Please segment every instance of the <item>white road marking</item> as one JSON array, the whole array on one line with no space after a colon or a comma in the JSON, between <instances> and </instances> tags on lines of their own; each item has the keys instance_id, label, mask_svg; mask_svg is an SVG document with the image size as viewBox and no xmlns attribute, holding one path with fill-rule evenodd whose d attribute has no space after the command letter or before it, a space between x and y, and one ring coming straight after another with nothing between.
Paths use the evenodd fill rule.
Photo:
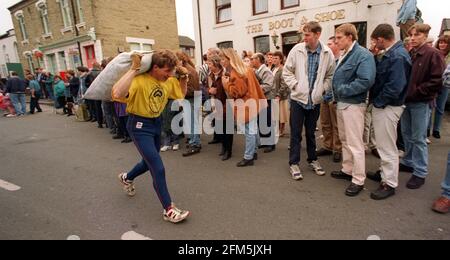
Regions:
<instances>
[{"instance_id":1,"label":"white road marking","mask_svg":"<svg viewBox=\"0 0 450 260\"><path fill-rule=\"evenodd\" d=\"M133 231L129 231L129 232L124 233L121 238L121 240L152 240L152 239L143 235L137 233Z\"/></svg>"},{"instance_id":2,"label":"white road marking","mask_svg":"<svg viewBox=\"0 0 450 260\"><path fill-rule=\"evenodd\" d=\"M376 235L372 235L368 237L367 240L378 241L382 239L378 236Z\"/></svg>"},{"instance_id":3,"label":"white road marking","mask_svg":"<svg viewBox=\"0 0 450 260\"><path fill-rule=\"evenodd\" d=\"M17 191L21 189L22 188L18 186L13 184L0 179L0 188L2 188L9 191Z\"/></svg>"},{"instance_id":4,"label":"white road marking","mask_svg":"<svg viewBox=\"0 0 450 260\"><path fill-rule=\"evenodd\" d=\"M68 237L67 240L75 241L80 240L82 239L80 237L75 235L72 235Z\"/></svg>"}]
</instances>

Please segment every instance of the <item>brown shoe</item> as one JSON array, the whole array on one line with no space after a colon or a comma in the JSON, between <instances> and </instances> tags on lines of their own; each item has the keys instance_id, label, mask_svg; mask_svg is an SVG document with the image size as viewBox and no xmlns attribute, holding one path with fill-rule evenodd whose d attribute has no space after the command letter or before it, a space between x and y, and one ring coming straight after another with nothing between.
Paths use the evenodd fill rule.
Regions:
<instances>
[{"instance_id":1,"label":"brown shoe","mask_svg":"<svg viewBox=\"0 0 450 260\"><path fill-rule=\"evenodd\" d=\"M450 201L448 198L442 197L440 198L434 202L432 209L434 211L438 213L445 214L449 212L450 208Z\"/></svg>"}]
</instances>

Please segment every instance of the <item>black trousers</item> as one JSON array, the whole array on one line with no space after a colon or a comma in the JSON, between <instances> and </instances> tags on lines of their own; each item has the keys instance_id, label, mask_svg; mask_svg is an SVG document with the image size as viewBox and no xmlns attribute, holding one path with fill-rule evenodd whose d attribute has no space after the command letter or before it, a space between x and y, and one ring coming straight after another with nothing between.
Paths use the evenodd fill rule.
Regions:
<instances>
[{"instance_id":1,"label":"black trousers","mask_svg":"<svg viewBox=\"0 0 450 260\"><path fill-rule=\"evenodd\" d=\"M102 126L104 122L102 106L102 101L94 101L95 107L95 112L97 121L99 126Z\"/></svg>"},{"instance_id":2,"label":"black trousers","mask_svg":"<svg viewBox=\"0 0 450 260\"><path fill-rule=\"evenodd\" d=\"M227 123L225 119L224 117L224 120L222 122L218 121L215 122L223 125L223 130L222 134L217 134L217 138L222 142L222 148L225 153L232 154L233 143L234 139L234 134L227 134ZM233 128L233 133L234 131L234 126Z\"/></svg>"},{"instance_id":3,"label":"black trousers","mask_svg":"<svg viewBox=\"0 0 450 260\"><path fill-rule=\"evenodd\" d=\"M41 112L42 110L39 104L39 101L41 97L41 94L39 93L35 93L35 98L31 97L30 104L30 113L33 114L34 114L36 109L37 109L37 111Z\"/></svg>"},{"instance_id":4,"label":"black trousers","mask_svg":"<svg viewBox=\"0 0 450 260\"><path fill-rule=\"evenodd\" d=\"M120 136L126 137L130 137L127 128L128 116L124 116L126 117L118 117L119 121L117 135Z\"/></svg>"},{"instance_id":5,"label":"black trousers","mask_svg":"<svg viewBox=\"0 0 450 260\"><path fill-rule=\"evenodd\" d=\"M317 160L316 151L316 144L315 131L317 126L317 122L320 114L320 106L316 106L313 110L308 110L304 109L301 105L294 101L291 102L290 121L291 128L290 153L290 165L298 165L300 162L301 155L300 157L303 127L305 127L306 136L307 152L308 156L307 160L310 162Z\"/></svg>"}]
</instances>

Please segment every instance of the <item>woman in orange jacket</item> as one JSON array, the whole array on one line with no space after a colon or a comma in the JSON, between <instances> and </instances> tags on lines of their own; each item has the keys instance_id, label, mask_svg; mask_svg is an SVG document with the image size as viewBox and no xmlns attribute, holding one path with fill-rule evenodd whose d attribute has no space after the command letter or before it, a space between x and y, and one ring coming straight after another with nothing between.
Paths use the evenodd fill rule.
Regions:
<instances>
[{"instance_id":1,"label":"woman in orange jacket","mask_svg":"<svg viewBox=\"0 0 450 260\"><path fill-rule=\"evenodd\" d=\"M267 107L267 100L259 84L254 71L244 65L243 62L234 49L223 49L221 52L221 62L226 72L222 79L224 88L229 98L234 100L234 115L237 123L241 130L245 132L246 141L244 159L236 165L239 167L254 166L254 160L257 160L258 125L258 115L261 110Z\"/></svg>"}]
</instances>

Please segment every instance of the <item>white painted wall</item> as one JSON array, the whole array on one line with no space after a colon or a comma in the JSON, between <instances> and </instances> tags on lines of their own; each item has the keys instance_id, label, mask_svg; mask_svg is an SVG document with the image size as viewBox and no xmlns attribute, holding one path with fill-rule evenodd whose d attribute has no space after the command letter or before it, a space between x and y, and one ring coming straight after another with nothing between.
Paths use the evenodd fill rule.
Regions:
<instances>
[{"instance_id":1,"label":"white painted wall","mask_svg":"<svg viewBox=\"0 0 450 260\"><path fill-rule=\"evenodd\" d=\"M330 37L334 35L334 25L350 22L362 22L367 21L368 25L367 35L368 41L370 38L370 34L379 23L387 23L396 25L397 12L401 5L401 0L300 0L300 7L296 7L284 10L281 10L281 0L269 0L269 13L253 16L252 0L231 0L232 4L232 21L222 24L216 24L215 4L215 0L200 0L200 11L202 34L203 52L212 47L216 47L218 42L233 41L235 49L240 53L244 50L254 50L254 37L265 35L270 35L274 32L269 29L269 23L285 19L294 19L292 28L281 28L276 30L277 34L280 35L285 32L296 31L300 28L302 19L305 18L311 21L315 19L315 15L319 13L335 11L345 9L345 19L331 21L321 22L323 29L322 40L325 41ZM197 0L193 0L196 47L196 56L201 58L200 47L199 45L200 41L197 6ZM252 33L248 34L247 26L262 24L262 32ZM271 50L276 51L271 39ZM368 8L369 3L373 8ZM279 40L281 46L281 36ZM399 37L399 28L397 34Z\"/></svg>"},{"instance_id":2,"label":"white painted wall","mask_svg":"<svg viewBox=\"0 0 450 260\"><path fill-rule=\"evenodd\" d=\"M17 40L14 31L11 31L9 37L2 39L0 39L0 73L1 77L6 77L9 73L6 69L6 64L8 61L6 60L6 56L10 57L9 58L9 63L20 63L19 57L17 51L14 46L14 43L18 41ZM6 48L3 47L5 46Z\"/></svg>"}]
</instances>

